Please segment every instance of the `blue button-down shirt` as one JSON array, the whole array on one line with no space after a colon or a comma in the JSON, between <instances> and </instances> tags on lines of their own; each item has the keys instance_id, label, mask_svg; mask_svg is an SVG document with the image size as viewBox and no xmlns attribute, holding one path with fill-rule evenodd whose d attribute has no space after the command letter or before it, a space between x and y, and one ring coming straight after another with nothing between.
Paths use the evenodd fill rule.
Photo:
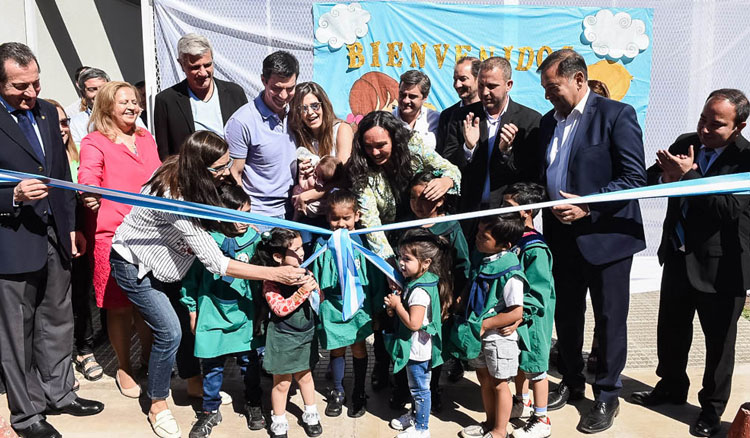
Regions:
<instances>
[{"instance_id":1,"label":"blue button-down shirt","mask_svg":"<svg viewBox=\"0 0 750 438\"><path fill-rule=\"evenodd\" d=\"M225 126L225 137L229 145L229 150L231 158L246 159L242 177L243 186L251 199L251 211L270 216L284 216L285 207L296 179L297 169L296 149L292 134L287 129L287 116L282 121L277 114L270 110L263 100L261 92L255 99L238 109Z\"/></svg>"}]
</instances>

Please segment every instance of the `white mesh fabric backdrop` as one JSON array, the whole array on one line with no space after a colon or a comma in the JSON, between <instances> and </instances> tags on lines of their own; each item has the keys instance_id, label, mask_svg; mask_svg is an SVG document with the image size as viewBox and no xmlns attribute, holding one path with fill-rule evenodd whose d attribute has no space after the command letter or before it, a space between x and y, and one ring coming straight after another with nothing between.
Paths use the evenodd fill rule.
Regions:
<instances>
[{"instance_id":1,"label":"white mesh fabric backdrop","mask_svg":"<svg viewBox=\"0 0 750 438\"><path fill-rule=\"evenodd\" d=\"M694 130L705 98L711 90L726 87L737 88L750 93L750 79L743 62L750 58L750 46L746 43L750 34L750 1L663 0L649 4L635 0L606 1L600 0L521 0L513 4L553 6L620 7L650 7L654 9L653 34L653 60L650 101L644 131L646 165L652 164L657 149L668 147L679 134ZM261 89L261 64L264 57L276 50L283 49L292 52L300 62L300 81L312 80L312 41L313 37L312 0L153 0L158 70L158 81L161 90L185 79L176 62L176 44L181 35L192 31L205 35L214 47L216 77L239 83L252 100ZM648 248L637 256L633 270L633 291L658 290L659 272L655 257L660 238L665 206L665 200L646 200L641 202L645 224ZM503 2L465 0L461 3L499 3ZM431 80L453 80L450 76ZM459 3L455 1L436 1L438 3Z\"/></svg>"}]
</instances>

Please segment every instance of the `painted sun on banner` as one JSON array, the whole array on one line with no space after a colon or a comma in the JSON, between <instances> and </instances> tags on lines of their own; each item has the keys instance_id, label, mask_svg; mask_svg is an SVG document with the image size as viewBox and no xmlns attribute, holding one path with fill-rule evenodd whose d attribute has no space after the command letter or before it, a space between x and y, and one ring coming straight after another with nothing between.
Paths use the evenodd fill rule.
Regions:
<instances>
[{"instance_id":1,"label":"painted sun on banner","mask_svg":"<svg viewBox=\"0 0 750 438\"><path fill-rule=\"evenodd\" d=\"M484 58L501 55L510 61L514 83L511 93L514 100L544 113L553 108L544 98L537 68L548 54L562 48L571 48L583 55L589 66L589 78L605 82L613 98L631 104L636 110L640 124L644 125L649 95L653 38L652 33L653 10L640 8L617 9L491 5L473 5L385 2L362 2L358 3L316 3L313 8L315 40L314 51L314 79L328 91L337 116L354 124L372 110L392 110L397 105L398 79L406 70L419 69L431 78L432 88L425 105L440 111L458 100L452 85L453 69L457 60L465 56Z\"/></svg>"}]
</instances>

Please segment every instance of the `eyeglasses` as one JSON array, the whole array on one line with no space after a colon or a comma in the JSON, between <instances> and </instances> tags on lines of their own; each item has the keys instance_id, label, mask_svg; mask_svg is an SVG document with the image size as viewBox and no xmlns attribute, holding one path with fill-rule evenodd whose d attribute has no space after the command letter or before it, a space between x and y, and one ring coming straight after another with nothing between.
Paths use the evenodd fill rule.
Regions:
<instances>
[{"instance_id":1,"label":"eyeglasses","mask_svg":"<svg viewBox=\"0 0 750 438\"><path fill-rule=\"evenodd\" d=\"M308 105L306 104L300 106L300 111L303 113L307 113L309 109L313 110L314 111L318 111L321 109L321 105L322 106L320 102L315 102Z\"/></svg>"},{"instance_id":2,"label":"eyeglasses","mask_svg":"<svg viewBox=\"0 0 750 438\"><path fill-rule=\"evenodd\" d=\"M220 173L226 170L230 169L233 163L234 159L230 157L229 161L225 164L221 166L215 167L217 168L207 167L207 168L210 172L215 173Z\"/></svg>"},{"instance_id":3,"label":"eyeglasses","mask_svg":"<svg viewBox=\"0 0 750 438\"><path fill-rule=\"evenodd\" d=\"M59 122L60 126L64 127L68 127L70 123L71 118L63 118L65 119L60 119Z\"/></svg>"}]
</instances>

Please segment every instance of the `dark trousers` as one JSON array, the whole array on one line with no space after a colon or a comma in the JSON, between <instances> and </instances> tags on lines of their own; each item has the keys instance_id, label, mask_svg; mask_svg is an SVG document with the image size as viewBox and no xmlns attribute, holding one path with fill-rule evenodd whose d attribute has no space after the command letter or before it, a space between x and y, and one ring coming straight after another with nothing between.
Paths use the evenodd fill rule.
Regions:
<instances>
[{"instance_id":1,"label":"dark trousers","mask_svg":"<svg viewBox=\"0 0 750 438\"><path fill-rule=\"evenodd\" d=\"M603 402L614 402L622 386L620 375L625 366L627 355L627 319L629 304L629 279L633 256L603 265L593 265L585 261L574 243L564 248L553 248L554 265L553 270L557 299L555 314L555 322L559 348L558 369L567 385L574 388L582 388L585 384L583 369L582 351L587 289L590 293L595 320L595 335L599 344L595 382L593 386L596 399Z\"/></svg>"},{"instance_id":2,"label":"dark trousers","mask_svg":"<svg viewBox=\"0 0 750 438\"><path fill-rule=\"evenodd\" d=\"M189 313L186 307L180 303L180 297L181 283L177 282L169 285L166 291L165 291L178 318L180 325L182 336L176 356L176 362L179 378L186 379L201 375L201 367L200 360L194 356L195 341L195 337L190 328L190 320Z\"/></svg>"},{"instance_id":3,"label":"dark trousers","mask_svg":"<svg viewBox=\"0 0 750 438\"><path fill-rule=\"evenodd\" d=\"M92 280L88 256L83 256L73 260L72 264L71 279L71 298L73 310L74 326L74 343L77 354L82 356L94 353L94 344L93 327L90 302L92 287Z\"/></svg>"},{"instance_id":4,"label":"dark trousers","mask_svg":"<svg viewBox=\"0 0 750 438\"><path fill-rule=\"evenodd\" d=\"M214 358L207 358L201 359L201 363L203 370L203 412L212 412L218 410L221 403L221 399L220 392L223 381L223 377L226 360L231 356L235 356L244 382L245 390L245 401L252 406L261 406L262 389L260 385L261 381L260 372L260 360L256 351L252 350L244 353L230 354Z\"/></svg>"},{"instance_id":5,"label":"dark trousers","mask_svg":"<svg viewBox=\"0 0 750 438\"><path fill-rule=\"evenodd\" d=\"M11 424L15 429L24 428L44 418L43 413L48 407L59 408L72 402L76 397L72 390L74 379L70 359L73 337L73 320L70 291L70 268L62 265L54 230L48 226L48 245L47 264L41 270L22 274L0 275L0 363L5 379Z\"/></svg>"},{"instance_id":6,"label":"dark trousers","mask_svg":"<svg viewBox=\"0 0 750 438\"><path fill-rule=\"evenodd\" d=\"M737 323L744 305L745 297L741 290L734 294L722 293L706 293L695 290L688 282L684 253L674 253L664 260L657 330L658 367L656 373L661 379L657 385L658 388L680 396L686 395L690 384L686 371L692 339L694 318L696 311L705 337L706 356L704 374L699 399L702 409L701 417L711 422L718 422L725 409L730 394L735 357L735 347L737 331Z\"/></svg>"}]
</instances>

